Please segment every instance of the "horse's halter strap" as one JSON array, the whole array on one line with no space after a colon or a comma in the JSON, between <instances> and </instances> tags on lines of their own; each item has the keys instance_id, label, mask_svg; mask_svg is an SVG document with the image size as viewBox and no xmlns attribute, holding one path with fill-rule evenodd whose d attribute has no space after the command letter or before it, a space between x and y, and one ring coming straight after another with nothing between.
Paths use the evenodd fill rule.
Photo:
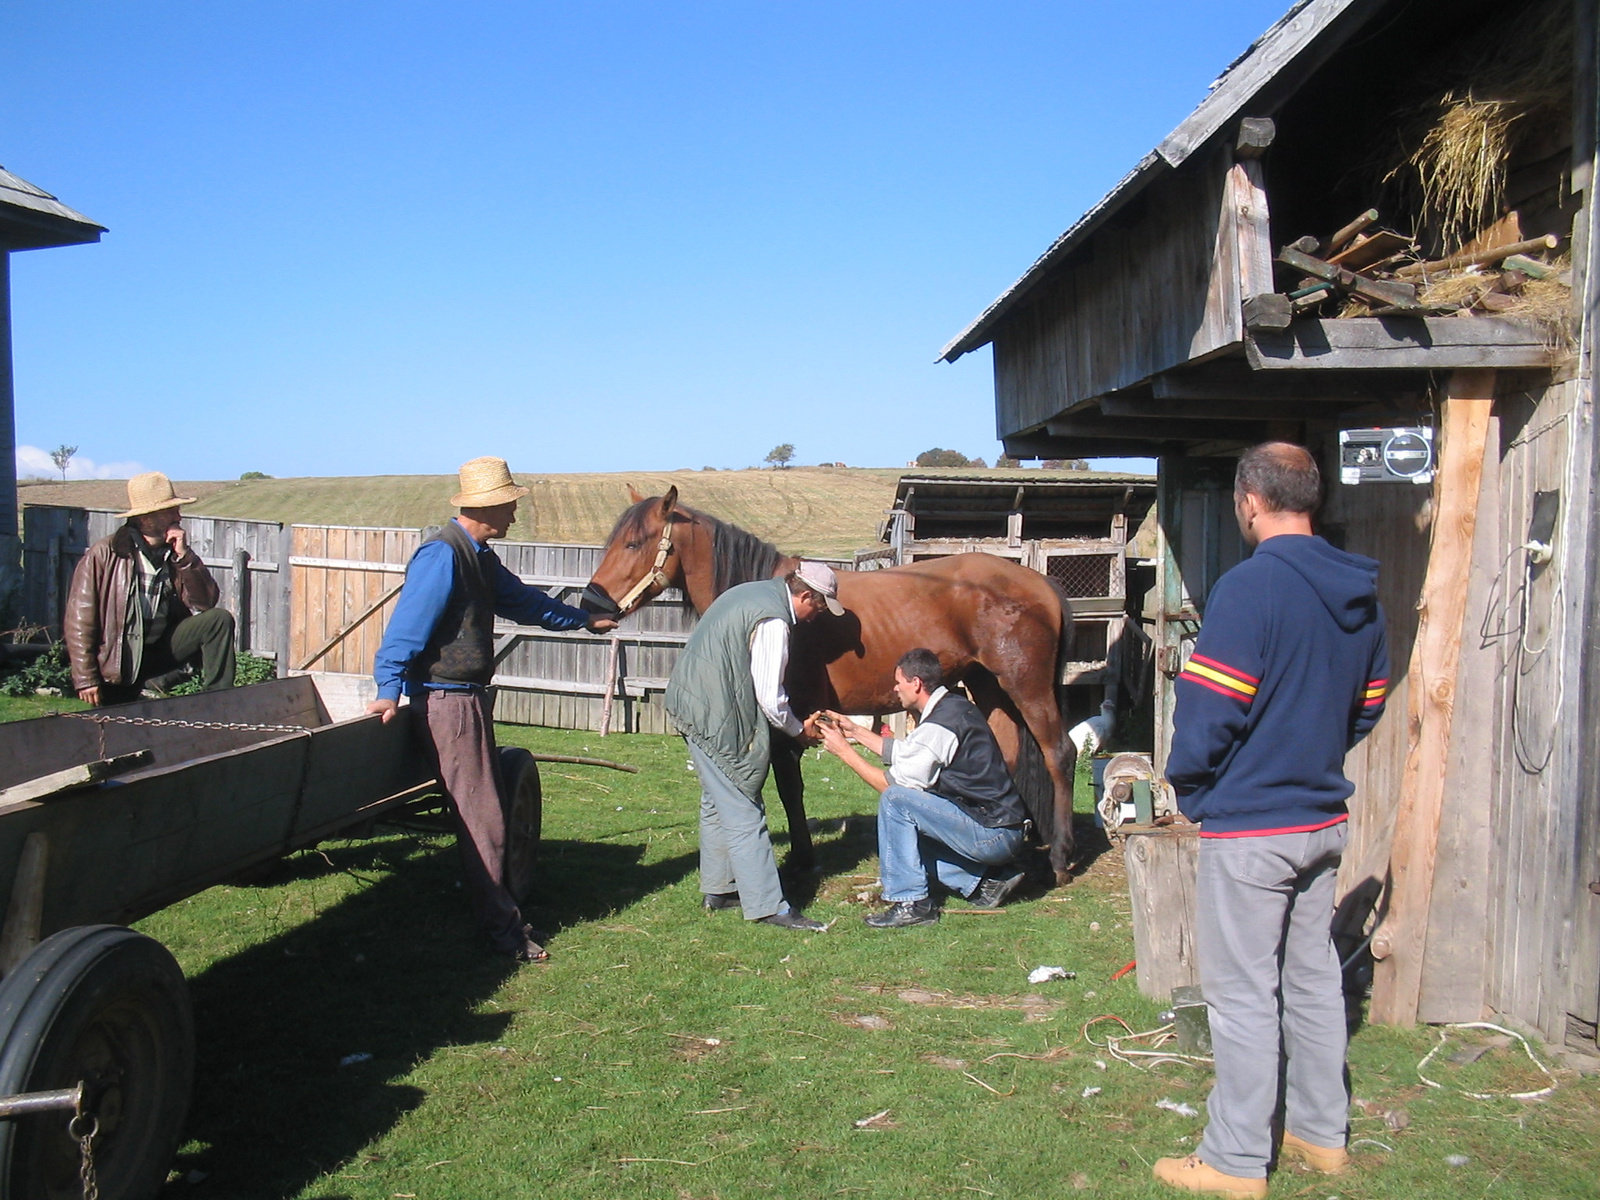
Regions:
<instances>
[{"instance_id":1,"label":"horse's halter strap","mask_svg":"<svg viewBox=\"0 0 1600 1200\"><path fill-rule=\"evenodd\" d=\"M618 602L618 612L627 613L653 585L664 590L671 581L663 568L672 548L672 535L673 525L669 514L659 539L655 559L650 572L641 578Z\"/></svg>"}]
</instances>

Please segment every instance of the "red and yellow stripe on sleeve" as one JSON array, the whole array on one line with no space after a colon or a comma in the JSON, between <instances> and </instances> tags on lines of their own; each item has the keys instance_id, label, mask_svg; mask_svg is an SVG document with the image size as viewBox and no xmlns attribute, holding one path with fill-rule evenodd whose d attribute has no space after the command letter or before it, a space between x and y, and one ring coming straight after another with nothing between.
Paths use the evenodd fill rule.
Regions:
<instances>
[{"instance_id":1,"label":"red and yellow stripe on sleeve","mask_svg":"<svg viewBox=\"0 0 1600 1200\"><path fill-rule=\"evenodd\" d=\"M1372 707L1383 703L1386 697L1387 685L1387 679L1377 679L1368 682L1364 690L1364 700L1363 707Z\"/></svg>"},{"instance_id":2,"label":"red and yellow stripe on sleeve","mask_svg":"<svg viewBox=\"0 0 1600 1200\"><path fill-rule=\"evenodd\" d=\"M1198 654L1192 654L1179 676L1219 694L1250 703L1256 693L1259 679L1222 663Z\"/></svg>"}]
</instances>

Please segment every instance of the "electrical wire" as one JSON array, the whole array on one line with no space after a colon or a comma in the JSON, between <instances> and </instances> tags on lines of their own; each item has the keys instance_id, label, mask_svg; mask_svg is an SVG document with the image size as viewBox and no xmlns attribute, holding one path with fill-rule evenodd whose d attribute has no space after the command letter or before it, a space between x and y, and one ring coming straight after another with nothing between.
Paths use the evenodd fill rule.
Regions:
<instances>
[{"instance_id":1,"label":"electrical wire","mask_svg":"<svg viewBox=\"0 0 1600 1200\"><path fill-rule=\"evenodd\" d=\"M1505 1098L1523 1100L1541 1098L1557 1091L1558 1082L1554 1074L1536 1056L1526 1038L1516 1032L1488 1022L1464 1022L1445 1025L1439 1032L1439 1041L1417 1064L1417 1073L1422 1083L1429 1087L1444 1090L1445 1086L1423 1075L1423 1069L1444 1046L1449 1039L1449 1031L1457 1029L1479 1029L1490 1030L1514 1039L1520 1042L1529 1059L1551 1081L1549 1086L1538 1090L1512 1093L1480 1093L1461 1090L1461 1094L1473 1099L1488 1100Z\"/></svg>"}]
</instances>

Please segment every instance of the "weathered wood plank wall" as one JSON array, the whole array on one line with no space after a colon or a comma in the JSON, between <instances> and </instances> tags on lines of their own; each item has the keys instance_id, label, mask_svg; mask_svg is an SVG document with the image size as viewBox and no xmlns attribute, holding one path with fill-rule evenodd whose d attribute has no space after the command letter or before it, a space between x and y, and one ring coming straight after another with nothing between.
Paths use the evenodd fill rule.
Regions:
<instances>
[{"instance_id":1,"label":"weathered wood plank wall","mask_svg":"<svg viewBox=\"0 0 1600 1200\"><path fill-rule=\"evenodd\" d=\"M1244 177L1231 187L1232 149L1225 145L1187 162L1166 187L1151 188L1096 236L1093 253L1079 253L1046 282L998 329L994 344L997 426L1002 436L1032 429L1075 402L1116 390L1242 339L1239 292L1244 281L1260 275L1257 264L1241 264L1236 254L1238 219L1256 223L1255 211L1240 219L1239 205L1257 200Z\"/></svg>"},{"instance_id":2,"label":"weathered wood plank wall","mask_svg":"<svg viewBox=\"0 0 1600 1200\"><path fill-rule=\"evenodd\" d=\"M397 599L383 597L403 580L404 567L420 541L419 531L295 525L293 563L294 611L290 658L296 669L370 610L372 614L309 668L315 670L367 676ZM511 723L598 730L609 678L611 638L496 622L496 637L507 642L496 673L496 718ZM668 676L696 618L675 589L625 619L620 630L612 728L618 731L671 732L659 702ZM497 542L494 548L506 566L524 580L571 604L601 559L602 547L564 544Z\"/></svg>"},{"instance_id":3,"label":"weathered wood plank wall","mask_svg":"<svg viewBox=\"0 0 1600 1200\"><path fill-rule=\"evenodd\" d=\"M220 605L233 613L239 622L242 646L263 657L279 660L286 650L289 626L288 572L284 562L287 547L284 528L276 522L185 516L184 524L191 546L206 562L221 591ZM58 632L73 570L89 545L113 532L125 522L113 511L29 504L24 507L24 575L23 618Z\"/></svg>"}]
</instances>

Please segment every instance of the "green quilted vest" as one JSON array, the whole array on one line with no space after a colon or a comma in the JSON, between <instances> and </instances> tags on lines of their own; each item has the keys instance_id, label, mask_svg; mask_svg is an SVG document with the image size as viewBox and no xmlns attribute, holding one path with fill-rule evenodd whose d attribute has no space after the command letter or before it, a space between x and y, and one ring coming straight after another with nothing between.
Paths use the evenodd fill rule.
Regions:
<instances>
[{"instance_id":1,"label":"green quilted vest","mask_svg":"<svg viewBox=\"0 0 1600 1200\"><path fill-rule=\"evenodd\" d=\"M776 578L737 585L719 596L702 617L673 670L665 695L666 712L677 729L715 762L752 799L758 797L770 764L769 726L757 702L751 673L753 632L761 622L775 618L794 624L786 581Z\"/></svg>"}]
</instances>

